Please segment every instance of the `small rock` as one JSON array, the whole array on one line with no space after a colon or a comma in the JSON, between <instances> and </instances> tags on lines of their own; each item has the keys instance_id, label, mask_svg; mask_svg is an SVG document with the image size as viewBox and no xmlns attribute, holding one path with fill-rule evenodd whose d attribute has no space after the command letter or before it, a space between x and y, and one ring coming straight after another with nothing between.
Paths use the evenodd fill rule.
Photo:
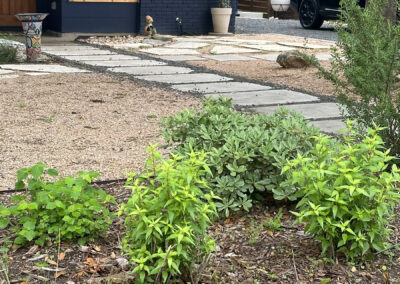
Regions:
<instances>
[{"instance_id":1,"label":"small rock","mask_svg":"<svg viewBox=\"0 0 400 284\"><path fill-rule=\"evenodd\" d=\"M129 263L127 259L120 257L121 258L117 258L116 261L121 268L124 269Z\"/></svg>"},{"instance_id":2,"label":"small rock","mask_svg":"<svg viewBox=\"0 0 400 284\"><path fill-rule=\"evenodd\" d=\"M87 246L82 246L78 249L82 252L87 252L91 249Z\"/></svg>"},{"instance_id":3,"label":"small rock","mask_svg":"<svg viewBox=\"0 0 400 284\"><path fill-rule=\"evenodd\" d=\"M302 68L310 66L310 63L298 54L297 52L289 51L290 52L285 52L280 54L277 58L276 62L285 68Z\"/></svg>"},{"instance_id":4,"label":"small rock","mask_svg":"<svg viewBox=\"0 0 400 284\"><path fill-rule=\"evenodd\" d=\"M67 281L66 284L75 284L75 282L73 281Z\"/></svg>"}]
</instances>

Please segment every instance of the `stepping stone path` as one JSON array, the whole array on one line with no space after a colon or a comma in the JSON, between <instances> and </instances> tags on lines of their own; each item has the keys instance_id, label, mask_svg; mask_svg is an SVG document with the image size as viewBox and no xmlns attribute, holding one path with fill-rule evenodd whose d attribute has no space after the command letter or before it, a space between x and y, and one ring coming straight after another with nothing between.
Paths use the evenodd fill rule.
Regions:
<instances>
[{"instance_id":1,"label":"stepping stone path","mask_svg":"<svg viewBox=\"0 0 400 284\"><path fill-rule=\"evenodd\" d=\"M88 65L106 67L108 71L129 74L133 75L136 79L167 84L171 88L179 91L200 93L208 97L217 97L221 95L231 98L234 104L245 107L256 113L272 113L280 106L302 113L310 122L323 131L329 133L338 133L340 129L345 128L345 124L340 120L340 114L338 106L334 103L321 102L319 98L315 96L282 88L242 81L230 77L214 74L211 70L207 73L197 72L191 68L170 65L166 62L193 60L214 60L223 61L230 58L234 60L276 60L278 53L261 54L264 50L278 52L296 49L294 43L291 47L262 40L252 40L208 37L207 39L199 38L176 38L175 43L167 46L139 50L141 52L153 54L165 61L159 60L153 56L152 60L140 58L136 56L122 55L111 51L83 45L53 46L43 48L43 52L80 63ZM227 44L214 46L211 51L217 53L216 55L202 55L196 49L218 43ZM54 72L58 70L65 72L71 67L55 68L55 64L48 68L43 65L38 65L41 72ZM7 73L1 73L5 70L22 70L10 65L0 65L0 76L11 75ZM329 59L329 54L321 54L319 60ZM87 72L76 68L71 68L71 72ZM26 71L35 71L32 65L28 68L22 68ZM319 46L309 45L309 48L322 48ZM245 55L240 55L236 53L250 53ZM240 45L235 47L228 44Z\"/></svg>"}]
</instances>

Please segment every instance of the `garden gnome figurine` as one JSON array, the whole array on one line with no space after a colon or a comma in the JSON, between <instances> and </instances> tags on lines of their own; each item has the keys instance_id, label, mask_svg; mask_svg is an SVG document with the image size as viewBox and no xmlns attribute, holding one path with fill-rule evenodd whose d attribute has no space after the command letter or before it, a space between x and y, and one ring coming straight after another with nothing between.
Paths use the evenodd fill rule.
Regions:
<instances>
[{"instance_id":1,"label":"garden gnome figurine","mask_svg":"<svg viewBox=\"0 0 400 284\"><path fill-rule=\"evenodd\" d=\"M153 25L153 18L151 16L147 15L146 18L146 25L144 29L144 32L145 36L149 36L154 37L157 33L155 27Z\"/></svg>"}]
</instances>

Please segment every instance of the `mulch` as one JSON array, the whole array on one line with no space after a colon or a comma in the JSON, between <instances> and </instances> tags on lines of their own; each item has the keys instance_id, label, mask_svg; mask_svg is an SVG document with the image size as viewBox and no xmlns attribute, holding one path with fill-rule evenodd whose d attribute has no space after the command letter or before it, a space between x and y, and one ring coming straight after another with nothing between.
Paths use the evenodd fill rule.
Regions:
<instances>
[{"instance_id":1,"label":"mulch","mask_svg":"<svg viewBox=\"0 0 400 284\"><path fill-rule=\"evenodd\" d=\"M211 255L202 273L200 283L368 283L397 283L400 279L400 254L396 247L383 253L375 255L373 260L356 264L346 263L344 258L338 259L336 263L328 263L320 256L321 250L320 244L303 231L303 224L294 225L295 218L289 211L294 209L292 205L282 204L271 202L255 205L250 212L236 212L227 218L215 222L209 232L216 241L217 251ZM121 239L124 232L123 218L116 218L106 236L83 247L73 243L49 244L42 248L35 246L11 249L9 253L9 277L11 283L69 283L117 283L130 283L134 281L129 274L132 268L121 253ZM124 181L113 181L108 183L104 182L97 185L116 197L118 203L126 202L132 192L123 186ZM275 217L280 207L284 210L279 230L269 230L268 221ZM393 231L392 236L395 243L400 234L398 217L392 224ZM0 234L0 240L4 240L6 236L10 236L10 232L3 230ZM1 194L2 203L12 195L17 193ZM117 212L117 205L110 209Z\"/></svg>"}]
</instances>

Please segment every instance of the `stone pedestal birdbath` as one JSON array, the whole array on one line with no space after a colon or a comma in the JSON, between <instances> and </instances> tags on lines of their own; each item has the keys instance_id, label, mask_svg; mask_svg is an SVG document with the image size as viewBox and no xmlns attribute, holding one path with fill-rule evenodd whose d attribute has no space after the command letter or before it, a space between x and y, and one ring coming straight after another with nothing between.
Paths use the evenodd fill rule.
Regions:
<instances>
[{"instance_id":1,"label":"stone pedestal birdbath","mask_svg":"<svg viewBox=\"0 0 400 284\"><path fill-rule=\"evenodd\" d=\"M23 13L15 15L17 19L21 21L24 33L26 40L26 45L27 61L31 62L36 61L38 57L41 52L41 44L42 26L42 22L46 17L49 13Z\"/></svg>"}]
</instances>

